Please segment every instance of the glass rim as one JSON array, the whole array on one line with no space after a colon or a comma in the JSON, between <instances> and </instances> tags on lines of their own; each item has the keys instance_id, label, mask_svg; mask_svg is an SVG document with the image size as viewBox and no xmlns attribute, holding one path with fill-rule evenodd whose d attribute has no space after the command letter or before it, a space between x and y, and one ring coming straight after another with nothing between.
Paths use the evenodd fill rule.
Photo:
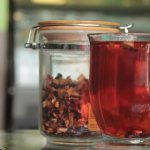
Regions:
<instances>
[{"instance_id":1,"label":"glass rim","mask_svg":"<svg viewBox=\"0 0 150 150\"><path fill-rule=\"evenodd\" d=\"M134 41L141 42L139 41L144 42L150 42L150 33L92 33L88 34L88 37L90 42L95 41L102 42L121 41L119 42L123 41L136 42Z\"/></svg>"},{"instance_id":2,"label":"glass rim","mask_svg":"<svg viewBox=\"0 0 150 150\"><path fill-rule=\"evenodd\" d=\"M136 32L122 33L124 32L116 33L110 33L106 32L108 33L92 33L86 34L89 36L87 37L99 35L101 36L104 35L123 35L127 36L130 35L128 36L132 35L143 36L150 36L150 31L149 33L147 32Z\"/></svg>"}]
</instances>

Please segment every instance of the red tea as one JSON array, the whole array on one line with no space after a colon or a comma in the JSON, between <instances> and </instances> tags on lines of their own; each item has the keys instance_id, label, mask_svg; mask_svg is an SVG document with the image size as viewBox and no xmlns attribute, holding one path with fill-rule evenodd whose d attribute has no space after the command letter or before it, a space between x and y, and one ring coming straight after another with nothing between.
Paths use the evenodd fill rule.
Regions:
<instances>
[{"instance_id":1,"label":"red tea","mask_svg":"<svg viewBox=\"0 0 150 150\"><path fill-rule=\"evenodd\" d=\"M91 102L95 116L99 125L102 130L104 134L117 137L130 138L142 138L150 136L150 52L149 54L150 46L150 42L129 42L125 41L105 42L98 42L92 41L91 45L90 82Z\"/></svg>"}]
</instances>

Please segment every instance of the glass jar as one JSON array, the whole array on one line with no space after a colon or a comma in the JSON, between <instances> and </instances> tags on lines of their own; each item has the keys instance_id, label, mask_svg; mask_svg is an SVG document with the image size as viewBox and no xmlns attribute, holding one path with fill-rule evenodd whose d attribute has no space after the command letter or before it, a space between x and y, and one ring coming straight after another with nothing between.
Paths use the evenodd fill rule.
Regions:
<instances>
[{"instance_id":1,"label":"glass jar","mask_svg":"<svg viewBox=\"0 0 150 150\"><path fill-rule=\"evenodd\" d=\"M70 145L78 147L81 146L89 146L94 144L98 141L101 134L98 126L96 122L90 105L89 86L89 57L90 53L89 48L89 42L87 34L92 33L104 33L108 32L115 33L119 32L118 25L119 27L119 23L115 23L102 21L61 21L51 21L39 22L37 26L32 27L29 36L28 41L25 46L28 48L36 49L40 49L39 53L40 65L40 97L41 100L40 105L40 129L42 134L47 137L48 144L59 145Z\"/></svg>"}]
</instances>

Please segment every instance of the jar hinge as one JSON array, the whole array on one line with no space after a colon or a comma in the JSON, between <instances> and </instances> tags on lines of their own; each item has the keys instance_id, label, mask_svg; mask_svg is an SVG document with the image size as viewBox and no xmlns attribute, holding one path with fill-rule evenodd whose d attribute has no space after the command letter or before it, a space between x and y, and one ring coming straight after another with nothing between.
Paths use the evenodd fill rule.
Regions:
<instances>
[{"instance_id":1,"label":"jar hinge","mask_svg":"<svg viewBox=\"0 0 150 150\"><path fill-rule=\"evenodd\" d=\"M37 34L39 27L40 26L34 26L30 29L27 41L24 46L26 47L24 48L28 48L37 49L40 47L40 43L36 43Z\"/></svg>"},{"instance_id":2,"label":"jar hinge","mask_svg":"<svg viewBox=\"0 0 150 150\"><path fill-rule=\"evenodd\" d=\"M125 33L128 33L129 32L129 28L130 30L133 26L134 28L134 24L127 25L127 23L125 26L121 26L117 27L121 30L124 30Z\"/></svg>"}]
</instances>

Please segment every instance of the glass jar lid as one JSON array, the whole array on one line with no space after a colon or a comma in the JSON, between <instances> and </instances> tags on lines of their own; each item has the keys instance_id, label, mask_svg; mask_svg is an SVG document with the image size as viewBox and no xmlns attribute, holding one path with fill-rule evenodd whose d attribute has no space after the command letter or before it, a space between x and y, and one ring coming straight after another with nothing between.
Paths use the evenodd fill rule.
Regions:
<instances>
[{"instance_id":1,"label":"glass jar lid","mask_svg":"<svg viewBox=\"0 0 150 150\"><path fill-rule=\"evenodd\" d=\"M118 29L118 28L120 25L120 23L116 22L111 22L95 20L91 21L87 20L81 21L83 20L54 20L50 21L46 21L40 22L38 24L39 29L42 30L113 30L114 27L114 30Z\"/></svg>"},{"instance_id":2,"label":"glass jar lid","mask_svg":"<svg viewBox=\"0 0 150 150\"><path fill-rule=\"evenodd\" d=\"M40 22L35 26L31 27L28 38L27 43L25 43L25 47L27 48L38 49L46 49L45 43L37 43L37 34L38 32L42 35L46 37L48 40L49 41L54 41L54 38L61 41L61 39L64 43L65 39L67 42L68 38L70 40L72 40L73 38L74 42L77 38L80 42L81 39L86 39L87 41L87 34L91 33L102 32L100 33L109 32L115 33L120 32L120 29L122 29L126 31L127 31L129 30L127 29L132 27L132 25L120 26L120 23L116 22L111 22L96 20L91 20L93 21L87 20L51 20L49 21L44 21Z\"/></svg>"}]
</instances>

